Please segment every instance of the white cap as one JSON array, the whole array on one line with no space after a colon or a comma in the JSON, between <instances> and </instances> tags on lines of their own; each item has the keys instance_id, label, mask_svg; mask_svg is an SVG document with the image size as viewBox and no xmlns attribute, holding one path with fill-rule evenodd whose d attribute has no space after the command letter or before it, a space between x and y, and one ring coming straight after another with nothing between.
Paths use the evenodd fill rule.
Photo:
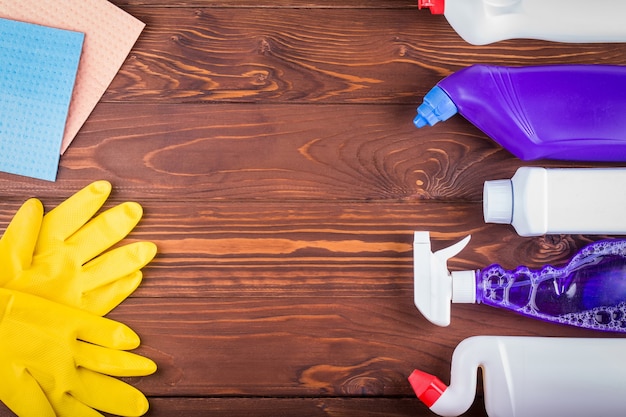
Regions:
<instances>
[{"instance_id":1,"label":"white cap","mask_svg":"<svg viewBox=\"0 0 626 417\"><path fill-rule=\"evenodd\" d=\"M487 223L511 224L513 215L513 187L510 179L501 180L485 181L483 192L483 207L484 221Z\"/></svg>"},{"instance_id":2,"label":"white cap","mask_svg":"<svg viewBox=\"0 0 626 417\"><path fill-rule=\"evenodd\" d=\"M429 232L425 231L414 232L414 302L419 311L431 322L440 326L448 326L450 322L450 301L459 302L474 302L475 292L474 271L462 271L451 274L447 268L447 260L456 255L469 243L470 235L448 248L442 249L434 253L432 252Z\"/></svg>"},{"instance_id":3,"label":"white cap","mask_svg":"<svg viewBox=\"0 0 626 417\"><path fill-rule=\"evenodd\" d=\"M452 303L476 303L476 285L475 272L467 270L465 271L452 271Z\"/></svg>"}]
</instances>

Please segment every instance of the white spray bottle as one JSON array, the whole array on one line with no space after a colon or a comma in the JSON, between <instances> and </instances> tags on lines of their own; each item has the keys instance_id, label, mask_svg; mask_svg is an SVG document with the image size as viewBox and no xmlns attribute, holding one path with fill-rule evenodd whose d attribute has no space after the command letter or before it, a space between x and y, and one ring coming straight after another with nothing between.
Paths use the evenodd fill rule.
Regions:
<instances>
[{"instance_id":1,"label":"white spray bottle","mask_svg":"<svg viewBox=\"0 0 626 417\"><path fill-rule=\"evenodd\" d=\"M459 416L469 409L475 399L477 380L477 369L482 367L485 408L490 417L560 417L623 416L626 412L626 362L622 359L626 348L626 339L610 338L605 339L502 336L475 336L462 341L455 350L452 357L450 385L446 386L443 382L433 375L417 370L412 373L409 380L417 396L435 413L442 416Z\"/></svg>"},{"instance_id":2,"label":"white spray bottle","mask_svg":"<svg viewBox=\"0 0 626 417\"><path fill-rule=\"evenodd\" d=\"M594 330L621 333L626 333L626 239L611 239L594 242L582 248L564 266L558 267L546 265L539 269L531 269L525 266L520 266L513 270L508 270L496 263L482 269L449 272L446 261L460 252L469 241L469 236L447 248L432 253L429 231L417 231L414 235L414 303L421 313L434 324L446 327L450 322L450 303L477 303L507 310L530 318Z\"/></svg>"}]
</instances>

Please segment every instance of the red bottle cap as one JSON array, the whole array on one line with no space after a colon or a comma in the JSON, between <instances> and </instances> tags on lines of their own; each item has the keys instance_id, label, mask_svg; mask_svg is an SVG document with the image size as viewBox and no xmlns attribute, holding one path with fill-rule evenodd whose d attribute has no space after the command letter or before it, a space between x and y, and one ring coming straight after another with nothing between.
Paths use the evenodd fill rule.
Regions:
<instances>
[{"instance_id":1,"label":"red bottle cap","mask_svg":"<svg viewBox=\"0 0 626 417\"><path fill-rule=\"evenodd\" d=\"M418 8L421 9L424 7L430 8L431 14L444 14L445 2L445 0L418 0Z\"/></svg>"},{"instance_id":2,"label":"red bottle cap","mask_svg":"<svg viewBox=\"0 0 626 417\"><path fill-rule=\"evenodd\" d=\"M419 370L414 370L408 379L415 393L422 402L429 408L438 400L447 388L447 386L437 377Z\"/></svg>"}]
</instances>

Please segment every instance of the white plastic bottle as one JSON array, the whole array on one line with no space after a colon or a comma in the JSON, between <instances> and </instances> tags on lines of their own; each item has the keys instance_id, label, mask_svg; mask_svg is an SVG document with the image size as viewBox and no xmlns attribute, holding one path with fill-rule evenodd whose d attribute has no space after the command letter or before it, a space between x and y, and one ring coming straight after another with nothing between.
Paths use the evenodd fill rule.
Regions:
<instances>
[{"instance_id":1,"label":"white plastic bottle","mask_svg":"<svg viewBox=\"0 0 626 417\"><path fill-rule=\"evenodd\" d=\"M444 14L449 23L464 40L471 44L482 45L508 39L525 38L564 42L626 42L626 25L623 20L626 15L626 2L621 0L596 0L592 2L584 0L418 0L419 8L429 8L433 14Z\"/></svg>"},{"instance_id":2,"label":"white plastic bottle","mask_svg":"<svg viewBox=\"0 0 626 417\"><path fill-rule=\"evenodd\" d=\"M485 222L492 223L511 224L520 236L537 236L547 234L626 234L626 168L558 168L520 167L511 179L485 181L483 193L483 209Z\"/></svg>"},{"instance_id":3,"label":"white plastic bottle","mask_svg":"<svg viewBox=\"0 0 626 417\"><path fill-rule=\"evenodd\" d=\"M624 416L626 412L626 362L622 359L626 348L626 339L614 338L564 338L508 336L476 336L463 340L457 347L452 355L450 386L446 386L437 377L418 370L412 373L409 380L417 396L435 413L442 416L459 416L469 409L475 398L477 382L477 368L482 368L485 406L488 415L492 417L559 417Z\"/></svg>"}]
</instances>

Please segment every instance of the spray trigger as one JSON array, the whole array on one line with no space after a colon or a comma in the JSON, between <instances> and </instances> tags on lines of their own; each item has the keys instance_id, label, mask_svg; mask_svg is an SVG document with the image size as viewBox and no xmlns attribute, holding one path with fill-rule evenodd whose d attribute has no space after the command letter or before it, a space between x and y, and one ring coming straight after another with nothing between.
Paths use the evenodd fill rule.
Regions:
<instances>
[{"instance_id":1,"label":"spray trigger","mask_svg":"<svg viewBox=\"0 0 626 417\"><path fill-rule=\"evenodd\" d=\"M461 252L468 244L471 236L466 237L460 241L446 248L437 251L432 253L429 231L415 231L414 236L414 302L419 311L431 322L440 326L448 326L450 322L450 304L455 297L453 285L453 276L448 270L447 261ZM474 271L462 271L455 274L463 280L463 284L473 282ZM463 302L471 302L463 295Z\"/></svg>"}]
</instances>

